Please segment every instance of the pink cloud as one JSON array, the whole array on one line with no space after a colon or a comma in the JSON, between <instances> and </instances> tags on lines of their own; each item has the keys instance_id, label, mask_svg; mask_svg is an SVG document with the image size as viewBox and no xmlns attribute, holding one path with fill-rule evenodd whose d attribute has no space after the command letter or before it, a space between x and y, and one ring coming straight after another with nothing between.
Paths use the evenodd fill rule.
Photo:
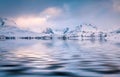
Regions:
<instances>
[{"instance_id":1,"label":"pink cloud","mask_svg":"<svg viewBox=\"0 0 120 77\"><path fill-rule=\"evenodd\" d=\"M112 0L113 2L113 9L118 12L120 12L120 0Z\"/></svg>"}]
</instances>

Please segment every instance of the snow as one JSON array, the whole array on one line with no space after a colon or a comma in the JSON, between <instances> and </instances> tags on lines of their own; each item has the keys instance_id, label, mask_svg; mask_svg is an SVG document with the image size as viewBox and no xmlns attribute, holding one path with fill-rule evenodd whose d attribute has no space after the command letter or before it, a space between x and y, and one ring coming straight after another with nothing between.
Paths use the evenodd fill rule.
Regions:
<instances>
[{"instance_id":1,"label":"snow","mask_svg":"<svg viewBox=\"0 0 120 77\"><path fill-rule=\"evenodd\" d=\"M10 20L6 18L1 18L0 16L0 35L8 36L23 37L35 37L39 36L43 37L44 36L57 38L60 37L64 38L62 37L66 36L64 37L76 38L80 39L84 37L85 38L96 38L94 39L98 38L101 39L99 38L103 38L111 40L119 40L120 38L120 29L117 29L113 31L109 32L104 32L99 30L96 26L89 24L82 24L78 26L75 26L75 27L71 29L69 27L63 28L65 29L60 29L46 28L42 33L38 33L27 30L21 29L17 27L16 28L16 23L12 20Z\"/></svg>"},{"instance_id":2,"label":"snow","mask_svg":"<svg viewBox=\"0 0 120 77\"><path fill-rule=\"evenodd\" d=\"M19 36L17 37L24 36L32 36L30 35L34 36L36 33L36 35L39 34L28 30L21 29L17 27L16 26L15 22L6 18L0 18L0 35L11 36L17 36L15 37Z\"/></svg>"},{"instance_id":3,"label":"snow","mask_svg":"<svg viewBox=\"0 0 120 77\"><path fill-rule=\"evenodd\" d=\"M120 43L120 32L119 34L118 30L114 31L113 31L108 34L107 40L117 41L118 42L119 41Z\"/></svg>"}]
</instances>

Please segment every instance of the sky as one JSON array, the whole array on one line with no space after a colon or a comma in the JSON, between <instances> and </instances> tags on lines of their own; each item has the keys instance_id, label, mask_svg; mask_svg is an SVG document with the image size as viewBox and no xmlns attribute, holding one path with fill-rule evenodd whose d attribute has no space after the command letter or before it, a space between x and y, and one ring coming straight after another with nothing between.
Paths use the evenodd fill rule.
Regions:
<instances>
[{"instance_id":1,"label":"sky","mask_svg":"<svg viewBox=\"0 0 120 77\"><path fill-rule=\"evenodd\" d=\"M120 28L120 0L0 0L0 17L2 17L9 18L13 20L17 23L17 27L28 29L38 32L46 28L47 27L58 28L63 28L68 27L72 28L81 24L88 23L86 24L91 24L96 26L100 29L104 30L108 30L113 29Z\"/></svg>"}]
</instances>

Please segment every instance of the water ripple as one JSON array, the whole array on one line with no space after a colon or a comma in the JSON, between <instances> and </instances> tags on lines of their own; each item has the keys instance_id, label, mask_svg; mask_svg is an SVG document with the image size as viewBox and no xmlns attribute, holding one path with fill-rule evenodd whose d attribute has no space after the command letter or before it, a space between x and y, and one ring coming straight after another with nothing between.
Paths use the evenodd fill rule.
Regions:
<instances>
[{"instance_id":1,"label":"water ripple","mask_svg":"<svg viewBox=\"0 0 120 77\"><path fill-rule=\"evenodd\" d=\"M2 43L1 45L0 43L0 77L43 77L120 77L120 63L119 50L120 50L119 46L115 46L120 44L110 43L106 43L94 42L94 43L86 41L81 41L83 42L77 41L63 41L55 42L51 41L53 42L47 42L51 44L48 45L46 41L45 43L39 42L38 43L31 45L29 45L29 42L27 42L28 44L23 45L21 44L14 43L16 47L8 46L6 47L7 44ZM24 44L26 42L22 43Z\"/></svg>"}]
</instances>

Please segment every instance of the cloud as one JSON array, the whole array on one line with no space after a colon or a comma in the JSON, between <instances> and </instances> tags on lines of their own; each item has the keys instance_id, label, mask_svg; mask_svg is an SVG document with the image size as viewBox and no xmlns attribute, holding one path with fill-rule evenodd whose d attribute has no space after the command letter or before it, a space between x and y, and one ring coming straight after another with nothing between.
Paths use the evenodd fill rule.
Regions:
<instances>
[{"instance_id":1,"label":"cloud","mask_svg":"<svg viewBox=\"0 0 120 77\"><path fill-rule=\"evenodd\" d=\"M115 25L119 26L120 22L119 23L120 17L120 0L83 0L64 0L60 0L59 2L56 0L51 0L53 1L47 0L18 0L20 1L14 0L11 1L7 0L0 0L0 16L10 18L14 18L14 19L18 25L18 27L25 28L30 28L31 30L38 31L47 27L52 27L58 28L71 27L76 26L82 23L91 23L97 25L98 27L105 28L114 27L114 25Z\"/></svg>"},{"instance_id":2,"label":"cloud","mask_svg":"<svg viewBox=\"0 0 120 77\"><path fill-rule=\"evenodd\" d=\"M15 17L20 15L29 14L34 14L32 13L36 14L40 14L38 13L40 12L47 8L52 7L61 7L64 2L64 0L63 1L59 1L59 2L56 0L51 0L53 1L49 0L0 0L0 16L9 17ZM52 8L55 9L57 8Z\"/></svg>"},{"instance_id":3,"label":"cloud","mask_svg":"<svg viewBox=\"0 0 120 77\"><path fill-rule=\"evenodd\" d=\"M27 27L35 25L34 26L41 24L44 24L47 20L47 18L38 17L32 16L28 16L26 17L19 17L16 19L16 23L21 27Z\"/></svg>"},{"instance_id":4,"label":"cloud","mask_svg":"<svg viewBox=\"0 0 120 77\"><path fill-rule=\"evenodd\" d=\"M113 9L118 12L120 12L120 0L112 0L113 2Z\"/></svg>"},{"instance_id":5,"label":"cloud","mask_svg":"<svg viewBox=\"0 0 120 77\"><path fill-rule=\"evenodd\" d=\"M41 11L41 15L45 16L54 17L58 16L62 13L62 9L55 7L50 7L46 9L42 12Z\"/></svg>"},{"instance_id":6,"label":"cloud","mask_svg":"<svg viewBox=\"0 0 120 77\"><path fill-rule=\"evenodd\" d=\"M28 28L33 31L40 32L40 31L45 29L46 27L50 27L54 25L53 20L52 22L52 18L54 18L59 17L62 13L62 9L55 7L50 7L43 10L43 11L38 14L40 15L28 15L18 16L18 17L14 19L18 26L18 27L23 28Z\"/></svg>"}]
</instances>

